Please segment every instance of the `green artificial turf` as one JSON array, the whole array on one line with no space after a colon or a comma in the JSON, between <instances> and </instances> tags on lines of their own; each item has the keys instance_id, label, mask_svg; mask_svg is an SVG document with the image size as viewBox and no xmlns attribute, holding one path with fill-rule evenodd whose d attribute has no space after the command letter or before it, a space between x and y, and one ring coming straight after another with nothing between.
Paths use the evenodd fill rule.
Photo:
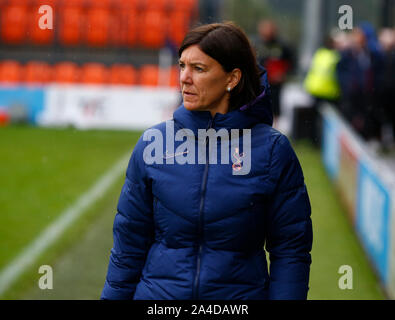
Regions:
<instances>
[{"instance_id":1,"label":"green artificial turf","mask_svg":"<svg viewBox=\"0 0 395 320\"><path fill-rule=\"evenodd\" d=\"M321 160L320 151L307 142L293 144L303 169L312 209L313 235L312 266L311 264L309 299L335 299L340 300L347 299L373 299L385 299L376 277L360 244L348 218L344 206L340 203L338 194L326 173ZM338 273L341 265L349 265L352 269L352 289L339 289L339 279L343 274Z\"/></svg>"},{"instance_id":2,"label":"green artificial turf","mask_svg":"<svg viewBox=\"0 0 395 320\"><path fill-rule=\"evenodd\" d=\"M125 178L121 176L108 191L105 196L84 215L85 221L78 226L72 228L71 232L67 232L59 244L52 248L51 252L39 259L32 270L32 272L19 282L17 288L10 292L7 298L14 299L45 300L83 300L90 299L95 300L99 298L104 285L109 259L111 249L113 244L112 231L113 223L116 211L117 201ZM53 290L41 290L38 285L38 280L41 275L37 273L39 266L45 264L49 264L53 269ZM74 240L65 243L64 239L70 239Z\"/></svg>"},{"instance_id":3,"label":"green artificial turf","mask_svg":"<svg viewBox=\"0 0 395 320\"><path fill-rule=\"evenodd\" d=\"M65 209L69 206L97 180L100 176L127 152L131 152L139 133L122 131L98 131L94 130L82 131L71 129L50 129L25 126L11 126L0 128L0 236L0 269L6 265L15 256Z\"/></svg>"}]
</instances>

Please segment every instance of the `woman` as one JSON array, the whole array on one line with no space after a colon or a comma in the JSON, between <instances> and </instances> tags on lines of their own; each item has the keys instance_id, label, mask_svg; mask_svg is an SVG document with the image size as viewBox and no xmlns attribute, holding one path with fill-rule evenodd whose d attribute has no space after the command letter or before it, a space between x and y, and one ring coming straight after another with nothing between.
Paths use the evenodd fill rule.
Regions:
<instances>
[{"instance_id":1,"label":"woman","mask_svg":"<svg viewBox=\"0 0 395 320\"><path fill-rule=\"evenodd\" d=\"M101 299L306 299L311 259L312 231L309 200L300 166L287 138L271 127L272 119L267 87L262 86L254 53L244 32L232 23L201 25L187 34L179 50L180 82L184 103L175 111L173 120L162 123L146 131L135 147L127 171L114 222L114 245L111 254L107 276ZM208 136L201 137L200 132L221 132L221 144L216 145L216 137L208 143ZM232 155L232 161L216 163L217 157L227 156ZM268 272L264 245L270 254L270 276ZM242 171L246 157L250 156L249 170ZM189 143L181 147L184 142L177 134L183 135ZM160 143L153 149L153 136ZM162 148L160 157L156 157L158 149ZM169 153L170 143L176 144ZM228 149L224 153L224 144Z\"/></svg>"}]
</instances>

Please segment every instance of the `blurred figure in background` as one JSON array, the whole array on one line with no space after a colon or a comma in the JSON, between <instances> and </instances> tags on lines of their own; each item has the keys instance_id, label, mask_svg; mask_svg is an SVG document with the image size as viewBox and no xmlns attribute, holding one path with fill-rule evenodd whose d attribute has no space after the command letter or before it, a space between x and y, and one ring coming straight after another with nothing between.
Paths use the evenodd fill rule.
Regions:
<instances>
[{"instance_id":1,"label":"blurred figure in background","mask_svg":"<svg viewBox=\"0 0 395 320\"><path fill-rule=\"evenodd\" d=\"M342 92L341 109L344 115L350 122L353 127L364 139L377 141L380 137L380 123L382 116L379 99L378 90L382 84L383 58L381 50L373 27L368 23L363 23L352 31L351 36L351 47L342 51L338 67L338 76Z\"/></svg>"},{"instance_id":2,"label":"blurred figure in background","mask_svg":"<svg viewBox=\"0 0 395 320\"><path fill-rule=\"evenodd\" d=\"M351 49L352 47L352 43L351 34L348 32L343 31L336 29L331 32L332 37L334 49L335 49L340 53Z\"/></svg>"},{"instance_id":3,"label":"blurred figure in background","mask_svg":"<svg viewBox=\"0 0 395 320\"><path fill-rule=\"evenodd\" d=\"M394 148L395 125L395 108L394 104L395 98L395 30L387 28L380 31L379 36L379 40L384 56L384 65L382 77L382 84L379 89L379 103L383 111L383 118L381 134L381 141L384 149Z\"/></svg>"},{"instance_id":4,"label":"blurred figure in background","mask_svg":"<svg viewBox=\"0 0 395 320\"><path fill-rule=\"evenodd\" d=\"M221 16L222 14L221 9L223 6L223 1L225 0L200 0L199 3L199 10L200 22L204 24L205 23L211 23L216 22L221 20Z\"/></svg>"},{"instance_id":5,"label":"blurred figure in background","mask_svg":"<svg viewBox=\"0 0 395 320\"><path fill-rule=\"evenodd\" d=\"M327 101L337 106L340 95L340 87L338 82L336 69L340 59L340 54L335 48L335 35L333 34L327 37L323 46L316 51L313 57L311 65L304 82L304 86L307 92L313 97L314 103L312 107L313 109L313 115L311 133L311 139L316 145L320 145L320 127L318 122L319 118L318 109L322 101Z\"/></svg>"},{"instance_id":6,"label":"blurred figure in background","mask_svg":"<svg viewBox=\"0 0 395 320\"><path fill-rule=\"evenodd\" d=\"M258 62L267 69L269 83L271 87L272 100L272 104L274 119L274 127L276 124L276 119L281 115L280 98L281 89L287 75L293 66L293 57L290 49L284 42L279 39L278 34L277 27L274 21L270 20L263 20L258 23L258 37L255 41L255 46Z\"/></svg>"}]
</instances>

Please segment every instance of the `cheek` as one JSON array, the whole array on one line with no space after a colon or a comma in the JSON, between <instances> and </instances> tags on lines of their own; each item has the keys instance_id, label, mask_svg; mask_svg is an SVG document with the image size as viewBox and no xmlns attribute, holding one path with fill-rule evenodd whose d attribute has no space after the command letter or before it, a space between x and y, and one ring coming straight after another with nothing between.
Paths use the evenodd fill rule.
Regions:
<instances>
[{"instance_id":1,"label":"cheek","mask_svg":"<svg viewBox=\"0 0 395 320\"><path fill-rule=\"evenodd\" d=\"M220 94L221 96L224 92L224 88L223 90L224 85L222 84L223 80L224 79L218 78L209 77L205 79L200 79L203 81L200 81L198 86L199 94L201 100L207 100L216 99Z\"/></svg>"}]
</instances>

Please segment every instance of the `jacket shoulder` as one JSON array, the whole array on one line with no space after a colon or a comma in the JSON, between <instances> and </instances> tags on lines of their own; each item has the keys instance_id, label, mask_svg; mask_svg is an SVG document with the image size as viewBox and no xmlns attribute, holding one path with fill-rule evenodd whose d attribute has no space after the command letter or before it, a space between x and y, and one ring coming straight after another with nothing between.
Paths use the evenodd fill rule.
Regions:
<instances>
[{"instance_id":1,"label":"jacket shoulder","mask_svg":"<svg viewBox=\"0 0 395 320\"><path fill-rule=\"evenodd\" d=\"M158 135L156 134L161 134L163 137L166 132L166 122L169 121L173 121L173 119L165 121L159 123L144 130L140 136L134 148L134 152L137 153L142 154L143 149L144 149L149 142L153 139L152 137Z\"/></svg>"},{"instance_id":2,"label":"jacket shoulder","mask_svg":"<svg viewBox=\"0 0 395 320\"><path fill-rule=\"evenodd\" d=\"M302 170L299 161L290 141L286 135L266 124L260 124L255 126L252 135L256 137L255 140L259 145L260 154L268 154L269 176L273 187L278 186L280 179L285 179L286 183L280 188L292 188L300 185L304 183L304 179Z\"/></svg>"},{"instance_id":3,"label":"jacket shoulder","mask_svg":"<svg viewBox=\"0 0 395 320\"><path fill-rule=\"evenodd\" d=\"M252 130L252 134L257 136L261 139L263 138L267 144L274 145L279 139L283 140L288 141L288 138L282 133L276 129L269 125L264 123L260 123L256 125L255 125Z\"/></svg>"}]
</instances>

